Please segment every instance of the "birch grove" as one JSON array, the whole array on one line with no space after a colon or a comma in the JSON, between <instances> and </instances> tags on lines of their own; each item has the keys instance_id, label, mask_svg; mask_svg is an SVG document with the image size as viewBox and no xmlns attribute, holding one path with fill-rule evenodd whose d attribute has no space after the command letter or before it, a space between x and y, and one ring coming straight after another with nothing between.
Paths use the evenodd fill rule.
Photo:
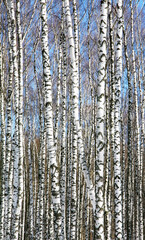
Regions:
<instances>
[{"instance_id":1,"label":"birch grove","mask_svg":"<svg viewBox=\"0 0 145 240\"><path fill-rule=\"evenodd\" d=\"M0 5L0 240L96 240L143 240L145 235L145 200L144 196L145 182L145 87L144 70L145 8L144 1L128 0L85 0L55 0L51 1L41 0L26 1L18 0L1 0Z\"/></svg>"}]
</instances>

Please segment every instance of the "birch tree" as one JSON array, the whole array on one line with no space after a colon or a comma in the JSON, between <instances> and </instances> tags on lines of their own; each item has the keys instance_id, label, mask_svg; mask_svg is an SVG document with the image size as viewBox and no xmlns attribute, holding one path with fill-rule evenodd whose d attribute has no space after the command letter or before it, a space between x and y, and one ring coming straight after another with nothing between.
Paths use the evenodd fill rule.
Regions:
<instances>
[{"instance_id":1,"label":"birch tree","mask_svg":"<svg viewBox=\"0 0 145 240\"><path fill-rule=\"evenodd\" d=\"M11 156L12 142L11 134L12 128L11 109L12 88L13 72L13 64L12 57L11 38L11 25L9 15L8 18L8 26L9 50L9 79L8 84L9 84L7 92L7 124L6 143L6 157L9 167L8 166L9 172L8 183L4 183L7 184L8 184L8 200L6 201L7 205L7 223L6 232L6 236L9 240L10 236L10 234L12 211L12 200L13 192L12 188L13 180L13 161L11 161Z\"/></svg>"},{"instance_id":2,"label":"birch tree","mask_svg":"<svg viewBox=\"0 0 145 240\"><path fill-rule=\"evenodd\" d=\"M124 27L123 28L124 38L124 42L125 56L127 72L128 88L128 154L128 159L127 172L127 176L126 189L127 187L126 194L127 203L126 206L126 216L127 238L131 238L132 232L131 223L132 219L131 206L131 200L132 202L131 196L132 186L131 182L132 170L132 154L131 147L132 137L131 133L132 123L132 89L130 75L129 66L129 62L127 48L127 42L126 35Z\"/></svg>"},{"instance_id":3,"label":"birch tree","mask_svg":"<svg viewBox=\"0 0 145 240\"><path fill-rule=\"evenodd\" d=\"M61 46L60 47L60 58L61 56L61 51L62 53L62 134L61 153L61 176L60 181L61 195L61 199L62 217L62 234L64 239L66 239L66 226L65 207L65 203L66 197L65 199L66 191L66 183L65 185L66 177L66 40L65 33L62 32L60 38L61 38L60 41Z\"/></svg>"},{"instance_id":4,"label":"birch tree","mask_svg":"<svg viewBox=\"0 0 145 240\"><path fill-rule=\"evenodd\" d=\"M50 71L48 43L48 31L47 24L46 5L46 1L44 0L40 0L41 6L41 13L42 33L41 40L42 50L43 70L44 85L45 93L45 112L46 124L46 128L48 143L48 150L50 162L51 178L52 179L51 186L52 199L54 215L54 219L55 237L57 239L61 239L61 213L60 196L59 181L58 168L56 160L56 155L54 147L53 131L52 110L52 87Z\"/></svg>"},{"instance_id":5,"label":"birch tree","mask_svg":"<svg viewBox=\"0 0 145 240\"><path fill-rule=\"evenodd\" d=\"M134 203L136 206L137 207L134 210L135 219L134 217L135 224L135 236L138 240L139 236L139 196L138 190L139 186L139 173L138 169L140 162L140 151L139 134L139 125L138 108L138 104L137 89L137 85L136 70L135 61L134 44L134 38L133 21L133 12L132 1L130 1L131 15L131 41L132 51L132 55L133 69L132 67L133 72L134 88L135 107L135 113L136 131L136 146L137 154L135 157L134 162L135 174L134 183L135 181L134 190L135 191L134 194L135 194L134 199Z\"/></svg>"},{"instance_id":6,"label":"birch tree","mask_svg":"<svg viewBox=\"0 0 145 240\"><path fill-rule=\"evenodd\" d=\"M95 185L96 189L96 206L95 227L95 238L98 239L104 239L104 201L103 196L104 182L103 177L104 179L104 171L105 149L105 91L106 73L106 69L107 41L107 8L107 1L101 1L100 12L100 26L99 47L99 56L98 77L97 98L97 157L95 165L96 165L95 173L96 173Z\"/></svg>"},{"instance_id":7,"label":"birch tree","mask_svg":"<svg viewBox=\"0 0 145 240\"><path fill-rule=\"evenodd\" d=\"M93 207L94 212L95 210L95 201L94 188L91 182L89 174L84 156L83 148L82 135L81 128L79 122L78 100L78 76L75 74L77 73L75 61L74 41L72 29L72 22L70 12L69 2L70 1L66 0L64 2L66 18L67 25L68 37L70 52L72 76L72 99L73 103L72 104L73 108L72 115L73 113L73 118L75 121L76 128L78 132L78 144L80 152L81 157L80 158L81 164L87 185L87 188L89 192L89 196L91 200L91 203Z\"/></svg>"},{"instance_id":8,"label":"birch tree","mask_svg":"<svg viewBox=\"0 0 145 240\"><path fill-rule=\"evenodd\" d=\"M19 110L19 90L18 71L17 53L16 34L16 21L14 9L14 4L12 0L9 4L8 2L8 13L10 17L11 21L11 41L12 47L13 67L13 73L15 85L15 93L14 91L15 99L15 142L16 146L15 151L14 172L14 179L13 183L14 187L13 200L13 218L12 223L13 221L13 227L12 231L13 239L18 239L19 225L19 219L21 211L21 206L18 211L17 209L18 195L18 172L19 154L19 150L18 146L19 138L18 120L19 116L18 114ZM17 210L17 214L16 212Z\"/></svg>"},{"instance_id":9,"label":"birch tree","mask_svg":"<svg viewBox=\"0 0 145 240\"><path fill-rule=\"evenodd\" d=\"M122 68L122 0L117 1L117 24L116 43L116 47L115 51L116 55L116 64L115 85L115 95L114 122L115 134L114 132L115 139L114 137L115 142L114 151L114 177L115 199L114 197L115 205L115 238L118 239L122 239L122 196L121 189L122 191L121 182L121 172L120 151L120 128L121 130L120 121L120 111L121 101L120 103L121 95L120 97L121 89Z\"/></svg>"},{"instance_id":10,"label":"birch tree","mask_svg":"<svg viewBox=\"0 0 145 240\"><path fill-rule=\"evenodd\" d=\"M1 38L0 40L0 90L1 106L0 104L1 110L1 129L2 147L2 151L1 155L2 161L2 183L1 206L1 214L0 231L0 235L1 239L4 239L5 237L5 227L4 229L5 221L5 176L5 169L6 153L5 149L6 145L5 138L5 121L4 104L4 84L3 67L3 63L2 58L3 60L2 53Z\"/></svg>"},{"instance_id":11,"label":"birch tree","mask_svg":"<svg viewBox=\"0 0 145 240\"><path fill-rule=\"evenodd\" d=\"M18 193L18 200L17 207L15 215L15 223L14 221L15 234L14 239L18 239L18 230L20 226L19 227L19 222L21 218L22 205L23 197L23 153L23 55L22 36L21 28L20 13L20 2L19 0L16 2L17 18L17 23L18 29L17 27L18 43L18 77L18 98L19 96L18 105L18 140L19 152L18 172L18 182L19 186Z\"/></svg>"}]
</instances>

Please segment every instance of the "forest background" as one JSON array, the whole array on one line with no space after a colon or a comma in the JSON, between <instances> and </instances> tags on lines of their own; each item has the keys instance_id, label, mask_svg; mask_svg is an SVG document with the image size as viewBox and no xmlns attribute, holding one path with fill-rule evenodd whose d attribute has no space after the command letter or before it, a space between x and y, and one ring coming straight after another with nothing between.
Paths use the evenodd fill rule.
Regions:
<instances>
[{"instance_id":1,"label":"forest background","mask_svg":"<svg viewBox=\"0 0 145 240\"><path fill-rule=\"evenodd\" d=\"M145 53L144 49L145 41L145 0L78 0L53 0L49 1L41 0L1 0L0 7L0 165L0 239L4 240L53 239L81 240L104 239L126 239L143 240L145 233L145 123L145 94L144 63Z\"/></svg>"}]
</instances>

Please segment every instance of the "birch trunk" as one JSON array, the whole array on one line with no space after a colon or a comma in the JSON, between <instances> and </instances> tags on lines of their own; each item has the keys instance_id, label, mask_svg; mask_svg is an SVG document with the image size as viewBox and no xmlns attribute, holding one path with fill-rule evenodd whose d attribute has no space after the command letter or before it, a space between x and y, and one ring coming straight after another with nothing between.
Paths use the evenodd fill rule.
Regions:
<instances>
[{"instance_id":1,"label":"birch trunk","mask_svg":"<svg viewBox=\"0 0 145 240\"><path fill-rule=\"evenodd\" d=\"M87 166L86 161L84 157L84 150L82 138L82 130L80 126L79 119L78 97L78 86L79 88L77 72L76 66L75 53L74 39L72 29L72 21L70 13L69 0L64 0L65 11L66 17L67 26L68 36L69 45L70 53L71 64L72 82L72 99L73 113L72 111L75 127L76 125L76 129L78 136L78 146L79 150L80 158L81 165L85 179L87 186L87 190L89 191L89 195L94 212L95 210L95 197L94 188L92 183L90 179L89 172Z\"/></svg>"},{"instance_id":2,"label":"birch trunk","mask_svg":"<svg viewBox=\"0 0 145 240\"><path fill-rule=\"evenodd\" d=\"M15 141L15 150L14 169L14 174L13 185L14 189L13 196L13 207L12 226L12 239L18 239L19 219L18 213L17 218L16 220L16 214L18 198L18 184L19 186L18 179L18 172L19 152L19 135L18 122L19 114L18 116L19 110L19 88L18 69L17 54L16 31L16 22L14 9L14 5L13 1L12 1L8 3L8 14L10 18L11 24L11 44L12 48L13 66L13 72L15 87L14 91L15 103L15 135L14 133Z\"/></svg>"},{"instance_id":3,"label":"birch trunk","mask_svg":"<svg viewBox=\"0 0 145 240\"><path fill-rule=\"evenodd\" d=\"M144 71L143 57L143 53L142 44L141 47L141 58L142 74L142 79L143 87L142 91L140 86L141 104L141 135L141 146L140 153L141 151L140 168L140 208L141 214L140 214L141 219L140 226L140 234L141 240L143 239L144 230L143 229L143 205L143 191L144 187L143 182L144 184L143 175L143 155L144 151L145 137L145 133L144 135L145 129L144 121L145 111L145 92Z\"/></svg>"},{"instance_id":4,"label":"birch trunk","mask_svg":"<svg viewBox=\"0 0 145 240\"><path fill-rule=\"evenodd\" d=\"M131 81L130 77L129 62L127 50L127 43L125 31L124 27L123 26L124 39L124 43L125 55L127 72L128 88L128 153L127 151L128 158L127 171L126 194L126 199L127 197L126 204L126 227L127 235L126 233L127 239L131 239L132 235L132 231L131 224L132 226L131 220L132 222L131 202L132 186L131 180L132 170L132 150L131 146L132 138L131 132L132 126L132 89Z\"/></svg>"},{"instance_id":5,"label":"birch trunk","mask_svg":"<svg viewBox=\"0 0 145 240\"><path fill-rule=\"evenodd\" d=\"M121 239L123 238L122 233L122 198L121 173L120 144L120 132L121 128L120 121L121 121L120 117L121 97L121 88L122 68L122 0L118 0L117 5L117 23L116 44L116 64L115 85L115 106L114 111L115 109L114 115L115 131L114 138L115 142L114 149L114 184L115 194L114 198L115 222L115 239Z\"/></svg>"},{"instance_id":6,"label":"birch trunk","mask_svg":"<svg viewBox=\"0 0 145 240\"><path fill-rule=\"evenodd\" d=\"M97 149L96 170L95 169L96 177L95 183L96 187L96 206L95 225L95 239L104 239L104 190L104 179L103 181L104 175L104 171L105 149L105 97L105 93L106 71L106 58L107 52L106 48L107 26L107 1L101 1L100 18L100 28L99 49L99 56L98 77L97 98L97 110L98 108L97 115Z\"/></svg>"},{"instance_id":7,"label":"birch trunk","mask_svg":"<svg viewBox=\"0 0 145 240\"><path fill-rule=\"evenodd\" d=\"M50 162L51 180L52 178L51 187L52 199L54 215L54 222L55 238L59 240L60 238L61 240L61 211L60 198L59 179L58 168L56 158L56 154L54 146L53 131L53 126L52 105L52 85L50 71L49 55L48 50L48 31L47 24L46 5L46 1L44 0L40 0L41 6L41 14L42 32L41 41L42 51L43 71L44 84L45 94L45 110L46 126L46 130L48 142L48 150Z\"/></svg>"},{"instance_id":8,"label":"birch trunk","mask_svg":"<svg viewBox=\"0 0 145 240\"><path fill-rule=\"evenodd\" d=\"M66 176L66 132L65 134L66 130L66 43L65 34L62 35L64 36L60 39L62 48L62 134L61 153L61 170L60 181L61 199L62 217L62 235L65 240L66 238L66 226L65 207L65 200L66 190L65 186ZM61 52L61 49L60 50Z\"/></svg>"},{"instance_id":9,"label":"birch trunk","mask_svg":"<svg viewBox=\"0 0 145 240\"><path fill-rule=\"evenodd\" d=\"M6 144L6 157L8 164L9 177L8 178L8 193L7 212L7 220L6 235L6 239L10 239L10 233L12 212L12 204L13 190L12 186L13 182L13 161L11 161L11 153L12 145L11 140L12 142L11 134L12 128L11 109L11 105L12 89L13 71L13 61L12 57L11 38L11 25L9 15L8 17L8 27L9 35L8 33L9 45L9 84L7 96L8 96L7 105L7 125Z\"/></svg>"},{"instance_id":10,"label":"birch trunk","mask_svg":"<svg viewBox=\"0 0 145 240\"><path fill-rule=\"evenodd\" d=\"M18 199L16 211L15 216L15 220L14 224L15 232L14 239L18 239L18 231L19 227L21 230L20 222L22 211L23 191L24 186L23 185L23 55L22 36L21 28L20 13L20 2L21 1L17 0L16 5L17 22L17 26L18 46L18 90L18 94L19 98L18 102L18 145L19 151L18 149L19 154L18 171L18 182L19 186L18 193Z\"/></svg>"},{"instance_id":11,"label":"birch trunk","mask_svg":"<svg viewBox=\"0 0 145 240\"><path fill-rule=\"evenodd\" d=\"M133 19L133 12L132 1L130 0L131 16L131 37L132 55L132 68L133 72L134 88L134 92L135 110L135 117L136 131L135 129L136 137L136 153L134 161L135 165L134 164L135 171L134 182L135 180L134 191L134 212L135 220L134 218L135 224L135 235L136 239L139 239L139 224L140 226L139 219L139 181L139 171L140 155L140 151L139 132L139 123L138 110L138 106L137 87L137 83L136 72L135 59L134 46L134 42Z\"/></svg>"},{"instance_id":12,"label":"birch trunk","mask_svg":"<svg viewBox=\"0 0 145 240\"><path fill-rule=\"evenodd\" d=\"M143 95L144 87L144 71L142 71L142 82L141 79L141 66L143 66L142 63L142 44L141 47L141 54L139 50L140 48L139 44L141 33L141 23L139 20L138 23L136 30L136 45L138 57L137 61L138 69L138 84L140 96L139 95L140 109L139 113L140 113L139 117L141 117L140 131L139 142L140 147L139 170L139 234L140 240L143 240L143 193L143 162L144 136L144 93Z\"/></svg>"},{"instance_id":13,"label":"birch trunk","mask_svg":"<svg viewBox=\"0 0 145 240\"><path fill-rule=\"evenodd\" d=\"M2 186L1 193L2 191L1 198L1 206L0 213L1 217L0 226L0 238L3 240L5 239L5 223L6 225L5 218L5 172L6 156L6 152L5 131L5 121L4 104L4 77L2 56L2 52L1 39L0 41L0 97L1 103L0 101L1 119L1 133L2 151L1 157L2 161L2 176L1 183L2 181Z\"/></svg>"}]
</instances>

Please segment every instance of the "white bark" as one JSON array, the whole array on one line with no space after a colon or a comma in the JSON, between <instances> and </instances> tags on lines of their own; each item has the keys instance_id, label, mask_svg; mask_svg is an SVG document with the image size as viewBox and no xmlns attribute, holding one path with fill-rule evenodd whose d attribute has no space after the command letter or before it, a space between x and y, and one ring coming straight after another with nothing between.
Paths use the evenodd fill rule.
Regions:
<instances>
[{"instance_id":1,"label":"white bark","mask_svg":"<svg viewBox=\"0 0 145 240\"><path fill-rule=\"evenodd\" d=\"M103 185L104 169L105 147L105 134L104 130L105 124L105 92L106 70L106 58L107 52L106 48L107 20L107 1L101 1L100 20L100 29L99 50L99 56L98 77L97 98L97 149L96 170L96 206L95 227L95 238L98 239L104 239L104 202L103 189L104 189Z\"/></svg>"},{"instance_id":2,"label":"white bark","mask_svg":"<svg viewBox=\"0 0 145 240\"><path fill-rule=\"evenodd\" d=\"M6 143L6 157L8 165L8 173L9 175L7 181L9 182L5 182L7 188L8 186L8 190L7 195L8 193L6 204L7 202L7 217L6 234L6 239L10 239L11 218L12 216L12 204L13 190L12 186L13 182L13 161L11 161L11 154L12 145L11 140L12 142L11 135L12 128L11 109L11 103L12 89L13 71L12 51L11 44L11 25L9 15L8 16L8 30L9 48L9 80L8 85L9 83L8 89L7 98L7 124ZM12 150L13 152L14 150L14 149Z\"/></svg>"},{"instance_id":3,"label":"white bark","mask_svg":"<svg viewBox=\"0 0 145 240\"><path fill-rule=\"evenodd\" d=\"M18 85L19 92L18 94L19 98L18 113L18 140L19 154L18 173L18 182L19 186L18 193L18 197L17 208L15 214L15 223L14 221L15 234L14 239L18 239L18 230L20 226L21 213L22 209L23 193L23 187L24 189L23 182L23 138L23 55L22 36L21 28L20 13L20 0L17 0L16 4L17 18L17 25L18 45L18 73L19 75L18 82L19 80Z\"/></svg>"},{"instance_id":4,"label":"white bark","mask_svg":"<svg viewBox=\"0 0 145 240\"><path fill-rule=\"evenodd\" d=\"M19 90L18 81L18 71L17 52L16 33L16 23L15 16L14 5L13 1L10 1L8 4L8 12L11 22L11 44L12 48L13 66L13 72L15 87L14 91L15 103L15 131L14 135L15 139L15 152L14 167L14 171L13 188L14 186L13 198L12 223L12 239L18 239L18 227L19 229L18 217L16 222L15 217L16 213L18 198L18 184L19 186L18 179L18 167L19 157L18 138L18 121L19 103L19 95L18 88Z\"/></svg>"},{"instance_id":5,"label":"white bark","mask_svg":"<svg viewBox=\"0 0 145 240\"><path fill-rule=\"evenodd\" d=\"M34 208L33 191L33 181L32 168L32 164L31 147L31 130L30 113L31 113L29 105L28 90L27 73L27 69L25 69L26 73L26 77L25 81L26 85L26 100L27 110L26 114L28 121L28 130L29 134L28 139L28 156L29 172L29 200L29 231L29 236L31 240L34 238Z\"/></svg>"},{"instance_id":6,"label":"white bark","mask_svg":"<svg viewBox=\"0 0 145 240\"><path fill-rule=\"evenodd\" d=\"M116 47L115 51L116 55L116 64L115 85L115 106L114 111L115 109L114 118L114 122L115 126L114 141L115 142L114 147L114 185L115 193L114 191L115 197L114 195L115 217L115 239L121 239L123 238L122 233L122 195L121 176L120 147L120 135L121 127L120 123L121 119L120 118L121 98L121 88L122 68L122 26L123 28L122 21L122 0L118 0L117 5L117 26L116 43Z\"/></svg>"},{"instance_id":7,"label":"white bark","mask_svg":"<svg viewBox=\"0 0 145 240\"><path fill-rule=\"evenodd\" d=\"M126 200L127 198L126 205L126 230L127 234L124 236L130 239L132 235L131 221L132 221L131 203L132 185L131 181L132 169L132 150L131 146L132 138L131 132L132 124L132 88L130 76L129 63L128 55L127 50L127 41L124 27L123 26L124 39L124 43L125 55L127 72L128 88L128 154L128 162L127 169L126 190Z\"/></svg>"},{"instance_id":8,"label":"white bark","mask_svg":"<svg viewBox=\"0 0 145 240\"><path fill-rule=\"evenodd\" d=\"M62 106L62 122L61 126L62 128L61 147L61 165L60 182L61 202L62 214L62 235L65 240L66 238L66 226L65 207L65 200L66 190L65 186L66 176L66 43L65 34L63 33L61 38L60 41L61 47L60 45L60 54L62 54L62 101L61 100ZM62 47L62 50L61 49ZM62 51L62 53L61 52Z\"/></svg>"},{"instance_id":9,"label":"white bark","mask_svg":"<svg viewBox=\"0 0 145 240\"><path fill-rule=\"evenodd\" d=\"M93 185L90 179L89 174L84 156L83 144L82 139L82 133L79 121L79 117L78 98L78 79L76 66L75 55L74 39L72 29L72 22L70 13L69 0L64 0L65 9L67 26L68 36L70 52L71 65L72 77L72 88L73 114L73 119L74 119L78 136L78 145L80 157L80 160L82 169L85 179L87 186L87 190L89 191L89 195L94 212L95 212L95 194Z\"/></svg>"},{"instance_id":10,"label":"white bark","mask_svg":"<svg viewBox=\"0 0 145 240\"><path fill-rule=\"evenodd\" d=\"M46 1L44 0L40 0L41 6L41 16L42 30L41 43L42 51L43 71L44 84L45 94L45 112L46 124L46 128L48 143L48 150L50 162L51 180L52 178L51 187L52 199L54 215L54 222L55 238L59 240L60 238L61 240L61 211L60 198L59 179L58 168L56 158L56 154L54 146L53 131L53 126L52 105L52 86L50 70L49 56L48 43L48 29L47 24L46 5Z\"/></svg>"},{"instance_id":11,"label":"white bark","mask_svg":"<svg viewBox=\"0 0 145 240\"><path fill-rule=\"evenodd\" d=\"M43 157L44 143L43 139L44 135L44 126L43 107L43 100L39 85L36 68L36 46L34 46L34 74L36 82L38 95L39 107L39 112L40 130L40 151L38 157L38 182L37 193L36 212L35 232L36 238L43 238L43 231L42 227L43 223L43 195L44 177L44 171L43 167L44 161Z\"/></svg>"},{"instance_id":12,"label":"white bark","mask_svg":"<svg viewBox=\"0 0 145 240\"><path fill-rule=\"evenodd\" d=\"M2 52L1 39L0 41L0 102L1 120L1 132L2 152L2 180L1 178L2 183L2 187L1 192L2 190L1 199L1 204L0 215L1 219L0 224L0 239L4 240L5 238L5 223L6 225L5 218L5 173L6 155L6 151L5 146L6 148L5 135L5 121L4 104L4 77L2 56Z\"/></svg>"},{"instance_id":13,"label":"white bark","mask_svg":"<svg viewBox=\"0 0 145 240\"><path fill-rule=\"evenodd\" d=\"M136 142L136 155L134 159L134 168L135 173L134 180L134 187L135 189L134 194L135 202L136 206L134 210L135 220L135 235L136 239L139 239L139 224L140 226L139 217L139 173L140 155L140 143L139 139L140 133L139 123L138 108L138 104L137 87L137 83L136 70L135 61L134 42L134 34L133 25L134 27L133 20L133 12L132 1L130 0L131 16L131 37L132 55L132 64L134 89L135 110L135 122L136 126L135 129L136 138L135 136Z\"/></svg>"}]
</instances>

